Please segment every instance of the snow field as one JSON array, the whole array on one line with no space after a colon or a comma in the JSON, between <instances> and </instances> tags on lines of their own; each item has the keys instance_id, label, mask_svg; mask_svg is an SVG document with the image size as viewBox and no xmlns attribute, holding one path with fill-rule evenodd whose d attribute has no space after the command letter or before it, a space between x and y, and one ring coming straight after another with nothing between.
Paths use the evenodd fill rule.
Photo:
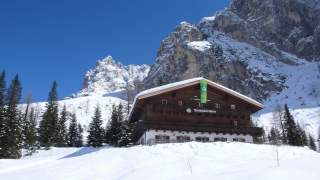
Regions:
<instances>
[{"instance_id":1,"label":"snow field","mask_svg":"<svg viewBox=\"0 0 320 180\"><path fill-rule=\"evenodd\" d=\"M79 180L92 179L124 180L131 179L151 179L155 180L166 179L226 179L230 180L239 179L254 179L258 180L281 179L302 180L300 179L317 180L320 178L319 166L320 158L320 154L305 148L284 146L278 147L280 158L280 167L277 167L276 158L276 147L269 145L259 145L243 143L205 143L189 142L191 143L171 144L166 144L150 146L136 146L128 148L115 148L106 146L98 149L86 147L82 148L53 148L48 151L42 151L30 157L25 157L20 160L0 160L0 177L5 180L32 179L66 179L70 180L75 179Z\"/></svg>"}]
</instances>

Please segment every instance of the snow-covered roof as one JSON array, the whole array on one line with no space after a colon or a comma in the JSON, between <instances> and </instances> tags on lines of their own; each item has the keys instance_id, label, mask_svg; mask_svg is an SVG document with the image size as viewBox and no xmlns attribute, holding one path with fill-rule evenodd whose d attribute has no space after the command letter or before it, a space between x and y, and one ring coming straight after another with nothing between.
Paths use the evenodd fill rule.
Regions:
<instances>
[{"instance_id":1,"label":"snow-covered roof","mask_svg":"<svg viewBox=\"0 0 320 180\"><path fill-rule=\"evenodd\" d=\"M201 80L206 80L210 86L214 87L225 92L241 99L249 103L259 107L263 109L263 105L255 100L237 92L219 84L209 80L202 77L197 77L195 78L189 79L161 86L153 88L143 91L136 95L135 99L134 100L133 105L131 109L129 115L129 119L131 116L131 114L134 107L137 102L137 100L142 99L160 94L178 89L179 89L200 83Z\"/></svg>"}]
</instances>

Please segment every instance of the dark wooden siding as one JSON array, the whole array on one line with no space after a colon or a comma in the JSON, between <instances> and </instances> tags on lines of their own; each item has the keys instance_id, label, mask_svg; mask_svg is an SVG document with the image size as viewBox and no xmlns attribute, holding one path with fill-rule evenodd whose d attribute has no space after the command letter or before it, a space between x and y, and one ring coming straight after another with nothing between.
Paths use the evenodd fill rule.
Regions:
<instances>
[{"instance_id":1,"label":"dark wooden siding","mask_svg":"<svg viewBox=\"0 0 320 180\"><path fill-rule=\"evenodd\" d=\"M218 131L218 129L225 131L235 132L237 129L242 132L249 131L253 131L248 129L253 127L250 117L251 114L256 111L256 107L242 100L215 88L208 86L208 102L200 107L199 105L200 91L199 83L191 86L157 95L139 100L139 104L138 105L140 110L136 118L140 120L140 126L146 129L151 128L166 129L171 130L175 129L179 130L206 131L210 130ZM193 112L194 109L198 109L216 111L216 113ZM187 109L192 109L191 113L187 113ZM235 105L235 109L231 109L231 105ZM180 100L183 104L178 104ZM218 108L216 104L218 104Z\"/></svg>"}]
</instances>

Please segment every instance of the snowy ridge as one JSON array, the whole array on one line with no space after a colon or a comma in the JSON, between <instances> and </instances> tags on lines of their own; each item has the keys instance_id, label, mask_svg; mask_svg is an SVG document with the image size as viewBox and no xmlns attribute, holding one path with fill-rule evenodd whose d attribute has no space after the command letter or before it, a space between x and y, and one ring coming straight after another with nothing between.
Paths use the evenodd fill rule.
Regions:
<instances>
[{"instance_id":1,"label":"snowy ridge","mask_svg":"<svg viewBox=\"0 0 320 180\"><path fill-rule=\"evenodd\" d=\"M48 151L41 151L30 157L25 157L19 160L0 160L0 178L14 180L23 179L39 179L39 177L49 180L54 179L83 180L89 179L128 180L153 179L153 180L168 179L177 180L186 179L190 180L195 179L220 179L227 180L246 179L271 180L269 179L298 180L304 179L313 180L318 180L320 177L319 168L320 154L306 148L300 147L281 146L277 148L271 145L259 145L244 143L225 143L221 142L211 143L203 143L191 142L189 143L156 145L152 146L138 146L127 148L114 148L110 147L94 148L87 147L79 148L53 148ZM280 166L277 168L276 153L276 148L279 152Z\"/></svg>"}]
</instances>

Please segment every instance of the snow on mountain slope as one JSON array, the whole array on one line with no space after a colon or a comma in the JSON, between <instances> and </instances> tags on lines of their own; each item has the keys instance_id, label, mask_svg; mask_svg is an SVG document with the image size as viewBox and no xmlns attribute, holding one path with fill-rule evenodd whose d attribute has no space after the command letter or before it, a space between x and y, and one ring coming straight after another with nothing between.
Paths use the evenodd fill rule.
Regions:
<instances>
[{"instance_id":1,"label":"snow on mountain slope","mask_svg":"<svg viewBox=\"0 0 320 180\"><path fill-rule=\"evenodd\" d=\"M320 107L314 107L312 108L307 108L291 109L291 112L295 119L307 133L311 134L314 138L318 138L320 130ZM263 127L267 131L265 132L269 132L274 125L273 119L273 115L272 111L267 113L260 113L256 115L255 116L255 121L258 126Z\"/></svg>"},{"instance_id":2,"label":"snow on mountain slope","mask_svg":"<svg viewBox=\"0 0 320 180\"><path fill-rule=\"evenodd\" d=\"M257 72L257 76L265 79L266 80L278 81L279 83L283 82L284 87L282 91L272 93L271 96L264 101L265 107L264 112L272 111L275 106L286 103L293 108L299 108L316 107L320 106L320 62L309 62L298 58L294 55L288 53L282 52L285 57L286 61L280 61L275 57L253 46L246 43L236 41L226 36L222 32L214 31L208 41L216 43L220 45L224 51L223 57L230 61L241 61L248 65L248 68L253 71Z\"/></svg>"},{"instance_id":3,"label":"snow on mountain slope","mask_svg":"<svg viewBox=\"0 0 320 180\"><path fill-rule=\"evenodd\" d=\"M107 123L111 115L111 109L113 104L117 105L121 102L124 106L126 105L126 101L116 97L106 96L95 95L91 95L91 96L80 97L67 99L58 101L59 108L60 112L65 104L66 106L68 111L72 113L75 113L77 118L78 122L84 125L85 130L91 121L94 114L94 110L96 106L99 106L102 114L103 125ZM33 103L32 105L35 109L37 116L38 122L41 118L41 116L45 110L45 106L46 102L39 102L37 103Z\"/></svg>"},{"instance_id":4,"label":"snow on mountain slope","mask_svg":"<svg viewBox=\"0 0 320 180\"><path fill-rule=\"evenodd\" d=\"M129 65L125 66L120 63L115 61L111 56L108 56L103 59L96 62L96 67L88 71L85 76L84 85L83 89L78 93L74 95L75 97L100 94L101 95L112 92L122 90L129 84L133 86L137 83L142 81L147 75L149 71L149 66L144 64L142 65Z\"/></svg>"},{"instance_id":5,"label":"snow on mountain slope","mask_svg":"<svg viewBox=\"0 0 320 180\"><path fill-rule=\"evenodd\" d=\"M258 145L242 143L225 143L221 142L213 143L205 143L189 142L191 143L169 144L149 146L137 146L129 148L119 148L105 147L96 149L87 147L81 148L53 148L48 151L42 151L30 157L25 157L19 160L0 160L0 177L4 180L14 180L23 179L28 180L45 179L49 180L54 179L82 180L93 179L123 180L148 179L170 179L175 180L186 179L205 179L236 180L254 179L259 180L282 179L299 180L303 179L314 180L320 179L319 165L320 159L320 154L306 148L283 146L279 147L280 167L277 167L276 158L276 147L269 145Z\"/></svg>"},{"instance_id":6,"label":"snow on mountain slope","mask_svg":"<svg viewBox=\"0 0 320 180\"><path fill-rule=\"evenodd\" d=\"M222 32L214 31L210 33L209 42L219 44L222 48L224 53L223 56L230 61L240 61L247 64L247 68L256 73L256 77L260 77L267 81L271 80L283 84L284 88L279 92L271 92L271 95L262 103L266 106L254 116L259 126L264 126L268 132L270 130L272 122L272 111L274 111L277 106L282 106L287 103L293 112L293 115L299 124L309 133L313 135L313 137L317 138L320 132L320 62L309 62L303 59L298 58L294 55L284 52L282 52L283 59L280 61L274 56L246 43L236 41L226 36Z\"/></svg>"}]
</instances>

